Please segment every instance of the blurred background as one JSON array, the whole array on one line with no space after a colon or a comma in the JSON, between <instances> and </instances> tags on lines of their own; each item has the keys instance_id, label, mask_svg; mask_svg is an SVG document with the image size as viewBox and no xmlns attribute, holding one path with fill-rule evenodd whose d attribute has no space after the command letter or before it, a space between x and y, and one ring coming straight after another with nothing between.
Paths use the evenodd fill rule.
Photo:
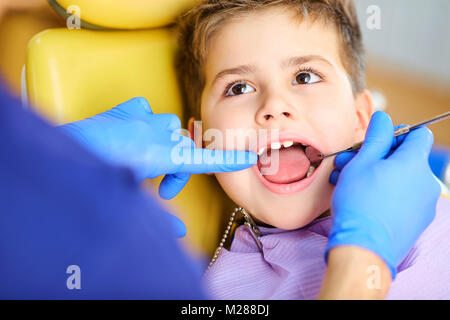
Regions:
<instances>
[{"instance_id":1,"label":"blurred background","mask_svg":"<svg viewBox=\"0 0 450 320\"><path fill-rule=\"evenodd\" d=\"M380 92L384 97L387 111L396 123L413 123L450 110L450 43L449 39L450 25L450 0L355 0L367 54L367 84L370 89ZM429 127L434 131L436 143L443 145L450 146L450 122L442 122ZM373 29L370 18L374 12L371 6L379 7L381 20L380 29ZM366 25L369 18L369 27Z\"/></svg>"}]
</instances>

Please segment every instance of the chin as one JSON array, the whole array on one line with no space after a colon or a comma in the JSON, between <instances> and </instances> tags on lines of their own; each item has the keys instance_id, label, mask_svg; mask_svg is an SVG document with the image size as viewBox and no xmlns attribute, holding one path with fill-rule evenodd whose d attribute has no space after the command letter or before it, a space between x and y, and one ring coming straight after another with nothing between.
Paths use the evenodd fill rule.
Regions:
<instances>
[{"instance_id":1,"label":"chin","mask_svg":"<svg viewBox=\"0 0 450 320\"><path fill-rule=\"evenodd\" d=\"M264 188L254 188L255 193L262 193L254 198L258 200L258 205L254 205L255 210L249 212L257 219L264 223L280 229L289 230L293 230L301 228L309 224L330 209L332 196L334 188L327 180L333 168L324 168L329 165L325 165L322 172L319 172L313 184L304 190L290 195L282 195L269 192ZM245 207L245 203L241 206Z\"/></svg>"},{"instance_id":2,"label":"chin","mask_svg":"<svg viewBox=\"0 0 450 320\"><path fill-rule=\"evenodd\" d=\"M326 211L329 209L329 205L322 208L322 206L315 206L315 208L308 209L304 210L298 208L292 208L290 209L284 208L281 211L280 208L270 211L264 210L255 215L255 218L259 221L276 228L286 230L294 230L299 229L307 225L316 219ZM257 216L264 216L264 218L260 218Z\"/></svg>"}]
</instances>

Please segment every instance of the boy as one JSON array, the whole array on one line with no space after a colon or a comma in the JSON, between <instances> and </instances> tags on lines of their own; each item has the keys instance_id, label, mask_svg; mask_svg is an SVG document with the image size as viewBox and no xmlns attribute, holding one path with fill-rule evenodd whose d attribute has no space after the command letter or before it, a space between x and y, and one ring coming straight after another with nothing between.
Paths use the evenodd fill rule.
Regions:
<instances>
[{"instance_id":1,"label":"boy","mask_svg":"<svg viewBox=\"0 0 450 320\"><path fill-rule=\"evenodd\" d=\"M256 152L260 155L259 164L250 169L237 172L216 174L217 179L230 198L254 219L259 226L260 234L255 235L251 228L238 227L230 251L223 249L215 262L205 275L206 286L215 298L242 299L297 298L314 299L319 289L325 268L323 255L331 225L330 208L333 185L328 182L333 168L333 160L313 161L307 149L325 154L340 150L362 140L373 111L373 102L369 92L365 87L365 65L362 38L353 3L345 0L234 0L204 2L181 17L179 21L180 45L177 67L182 78L188 106L192 114L188 127L193 136L195 119L202 120L204 131L212 128L227 137L224 141L202 142L209 148L227 149L231 146ZM438 272L442 276L450 276L441 254L430 260L425 254L417 255L424 248L437 251L448 243L449 216L438 216L416 244L424 244L413 249L397 270L404 271L393 284L389 298L418 297L418 288L429 287L426 298L450 296L450 291L418 278L425 272ZM261 130L277 133L254 142L248 132ZM274 161L273 154L277 155L277 171L268 173L263 170ZM231 137L226 135L228 129L238 133ZM437 209L449 204L442 199ZM246 141L240 148L236 141Z\"/></svg>"}]
</instances>

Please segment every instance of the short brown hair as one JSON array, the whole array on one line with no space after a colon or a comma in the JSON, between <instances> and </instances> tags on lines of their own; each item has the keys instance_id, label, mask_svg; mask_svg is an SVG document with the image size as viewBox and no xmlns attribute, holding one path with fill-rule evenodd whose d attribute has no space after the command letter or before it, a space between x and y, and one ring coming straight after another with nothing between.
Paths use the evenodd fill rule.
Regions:
<instances>
[{"instance_id":1,"label":"short brown hair","mask_svg":"<svg viewBox=\"0 0 450 320\"><path fill-rule=\"evenodd\" d=\"M300 19L307 17L313 20L319 19L326 23L331 22L336 28L341 44L340 54L342 62L351 82L354 96L365 88L365 58L361 32L354 5L352 0L206 0L180 16L177 21L178 43L179 47L176 58L176 67L190 116L200 117L200 111L201 97L205 84L204 66L207 53L208 40L219 27L231 18L238 17L257 10L278 6L294 9Z\"/></svg>"}]
</instances>

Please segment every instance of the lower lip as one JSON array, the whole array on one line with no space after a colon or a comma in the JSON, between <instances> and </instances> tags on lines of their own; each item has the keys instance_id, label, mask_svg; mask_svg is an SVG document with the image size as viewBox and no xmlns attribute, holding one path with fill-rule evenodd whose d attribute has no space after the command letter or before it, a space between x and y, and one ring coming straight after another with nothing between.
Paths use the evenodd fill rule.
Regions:
<instances>
[{"instance_id":1,"label":"lower lip","mask_svg":"<svg viewBox=\"0 0 450 320\"><path fill-rule=\"evenodd\" d=\"M302 180L295 182L287 184L278 184L270 182L264 178L258 168L257 164L252 167L256 174L256 175L263 185L272 192L278 194L290 194L299 192L304 190L311 185L312 182L314 181L318 171L321 170L322 164L317 167L311 176Z\"/></svg>"}]
</instances>

